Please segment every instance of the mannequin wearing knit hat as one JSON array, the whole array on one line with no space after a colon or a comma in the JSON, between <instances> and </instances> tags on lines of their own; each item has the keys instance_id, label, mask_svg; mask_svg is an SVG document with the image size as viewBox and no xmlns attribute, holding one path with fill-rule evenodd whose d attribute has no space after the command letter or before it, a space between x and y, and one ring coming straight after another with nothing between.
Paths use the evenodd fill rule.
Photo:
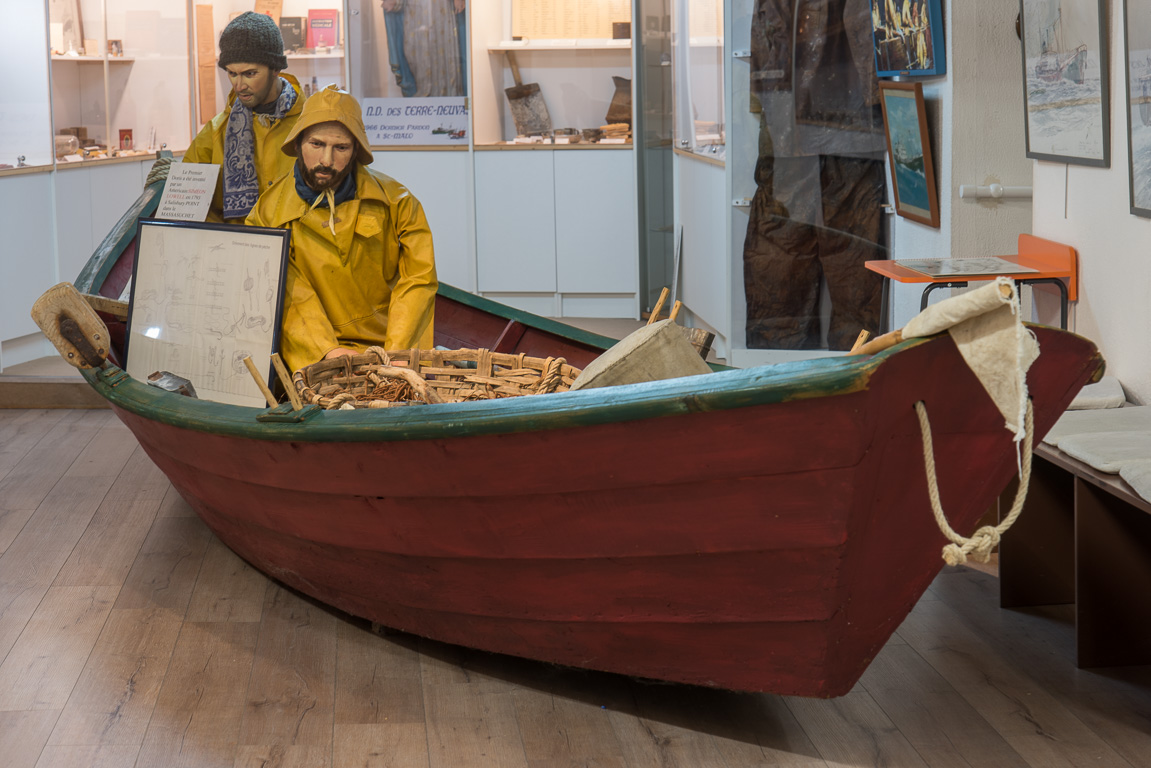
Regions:
<instances>
[{"instance_id":1,"label":"mannequin wearing knit hat","mask_svg":"<svg viewBox=\"0 0 1151 768\"><path fill-rule=\"evenodd\" d=\"M213 163L223 166L208 220L241 223L250 211L260 193L279 177L291 172L292 165L278 150L302 110L303 100L299 83L290 75L281 72L287 65L279 27L269 16L248 11L239 15L228 24L220 35L218 66L227 73L232 87L225 109L204 126L183 157L184 162Z\"/></svg>"}]
</instances>

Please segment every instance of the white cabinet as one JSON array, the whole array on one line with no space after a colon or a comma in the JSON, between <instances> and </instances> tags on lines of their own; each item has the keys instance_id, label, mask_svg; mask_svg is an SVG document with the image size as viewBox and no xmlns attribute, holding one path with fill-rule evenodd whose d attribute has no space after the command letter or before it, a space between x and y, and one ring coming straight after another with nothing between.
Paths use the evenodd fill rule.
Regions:
<instances>
[{"instance_id":1,"label":"white cabinet","mask_svg":"<svg viewBox=\"0 0 1151 768\"><path fill-rule=\"evenodd\" d=\"M630 149L573 149L495 150L476 152L476 226L478 291L498 300L540 314L559 316L638 317L638 256L634 156Z\"/></svg>"}]
</instances>

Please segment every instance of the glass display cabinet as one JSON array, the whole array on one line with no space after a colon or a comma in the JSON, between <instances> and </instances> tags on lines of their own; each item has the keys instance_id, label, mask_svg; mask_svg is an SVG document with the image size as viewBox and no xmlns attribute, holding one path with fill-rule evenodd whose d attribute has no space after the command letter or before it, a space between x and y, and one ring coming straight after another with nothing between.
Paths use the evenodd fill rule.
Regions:
<instances>
[{"instance_id":1,"label":"glass display cabinet","mask_svg":"<svg viewBox=\"0 0 1151 768\"><path fill-rule=\"evenodd\" d=\"M52 165L53 160L51 133L51 106L47 98L49 77L44 41L44 31L47 26L46 9L42 3L19 3L5 10L10 39L0 52L0 62L6 71L20 74L11 78L0 94L0 170Z\"/></svg>"},{"instance_id":2,"label":"glass display cabinet","mask_svg":"<svg viewBox=\"0 0 1151 768\"><path fill-rule=\"evenodd\" d=\"M149 154L163 147L182 151L190 141L188 62L187 4L178 0L154 0L148 4L132 0L50 0L48 21L51 70L54 157L58 163L72 163Z\"/></svg>"},{"instance_id":3,"label":"glass display cabinet","mask_svg":"<svg viewBox=\"0 0 1151 768\"><path fill-rule=\"evenodd\" d=\"M676 49L675 64L677 106L675 132L675 148L720 160L725 156L726 133L725 114L723 0L676 0L675 11L677 34L675 38Z\"/></svg>"}]
</instances>

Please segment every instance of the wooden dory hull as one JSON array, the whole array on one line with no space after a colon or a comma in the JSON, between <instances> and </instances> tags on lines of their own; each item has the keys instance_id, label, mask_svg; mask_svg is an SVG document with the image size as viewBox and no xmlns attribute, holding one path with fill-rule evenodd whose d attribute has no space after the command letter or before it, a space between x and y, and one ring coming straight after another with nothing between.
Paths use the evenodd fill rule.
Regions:
<instances>
[{"instance_id":1,"label":"wooden dory hull","mask_svg":"<svg viewBox=\"0 0 1151 768\"><path fill-rule=\"evenodd\" d=\"M567 665L729 689L833 697L847 692L940 570L943 544L928 505L915 400L927 402L933 425L941 495L955 528L968 534L1014 473L1016 452L1000 416L946 335L904 343L875 357L826 359L624 387L486 402L319 414L300 424L256 422L259 410L196 401L142 385L115 371L86 374L187 501L224 542L261 571L328 604L385 625L438 640ZM1082 385L1102 367L1092 343L1066 332L1036 327L1042 352L1029 377L1038 435L1045 434Z\"/></svg>"}]
</instances>

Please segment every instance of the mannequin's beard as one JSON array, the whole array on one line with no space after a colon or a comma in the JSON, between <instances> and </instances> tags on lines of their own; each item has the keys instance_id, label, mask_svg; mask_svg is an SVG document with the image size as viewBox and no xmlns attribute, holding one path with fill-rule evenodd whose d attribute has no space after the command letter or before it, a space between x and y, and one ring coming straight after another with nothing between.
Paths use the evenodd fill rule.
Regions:
<instances>
[{"instance_id":1,"label":"mannequin's beard","mask_svg":"<svg viewBox=\"0 0 1151 768\"><path fill-rule=\"evenodd\" d=\"M341 172L336 172L334 167L318 164L309 169L304 164L302 157L298 157L297 161L303 178L308 187L317 192L322 192L326 189L337 190L354 168L355 162L350 162ZM318 179L316 175L318 171L327 172L332 174L329 178L322 180Z\"/></svg>"}]
</instances>

